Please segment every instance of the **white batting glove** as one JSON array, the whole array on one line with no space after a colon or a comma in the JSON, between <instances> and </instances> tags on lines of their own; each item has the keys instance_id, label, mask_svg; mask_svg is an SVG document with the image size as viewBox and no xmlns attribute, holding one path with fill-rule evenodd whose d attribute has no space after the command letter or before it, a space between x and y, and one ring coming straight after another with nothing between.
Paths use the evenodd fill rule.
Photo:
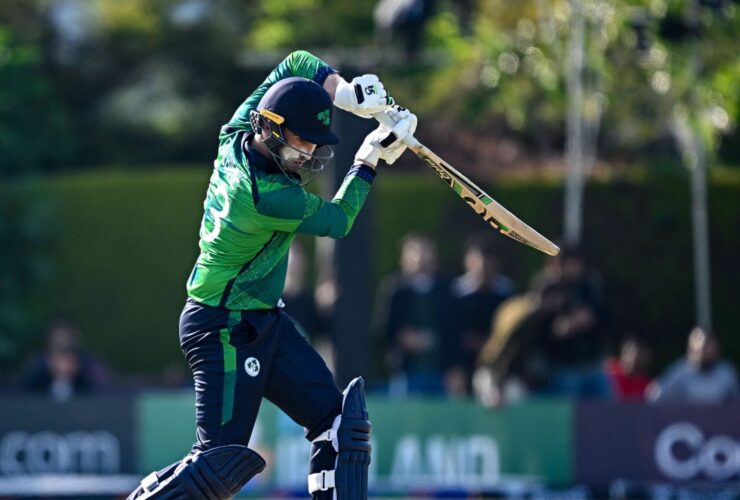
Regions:
<instances>
[{"instance_id":1,"label":"white batting glove","mask_svg":"<svg viewBox=\"0 0 740 500\"><path fill-rule=\"evenodd\" d=\"M354 78L350 84L341 78L335 92L334 105L342 109L364 118L370 118L375 113L384 111L394 104L393 98L388 95L383 85L376 75L368 74Z\"/></svg>"},{"instance_id":2,"label":"white batting glove","mask_svg":"<svg viewBox=\"0 0 740 500\"><path fill-rule=\"evenodd\" d=\"M403 153L407 147L403 140L410 135L414 134L417 124L417 117L407 109L396 105L384 112L390 117L396 125L391 129L382 124L367 136L355 156L355 163L360 162L376 166L379 159L383 159L388 165L393 164Z\"/></svg>"}]
</instances>

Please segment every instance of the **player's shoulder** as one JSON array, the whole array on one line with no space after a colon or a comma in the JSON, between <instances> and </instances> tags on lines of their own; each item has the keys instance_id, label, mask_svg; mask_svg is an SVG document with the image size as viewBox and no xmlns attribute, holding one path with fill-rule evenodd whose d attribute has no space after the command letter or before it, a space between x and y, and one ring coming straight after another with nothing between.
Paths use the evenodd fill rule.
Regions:
<instances>
[{"instance_id":1,"label":"player's shoulder","mask_svg":"<svg viewBox=\"0 0 740 500\"><path fill-rule=\"evenodd\" d=\"M216 166L225 171L230 171L241 180L249 180L250 160L247 154L245 154L242 144L244 139L244 133L239 133L220 141Z\"/></svg>"}]
</instances>

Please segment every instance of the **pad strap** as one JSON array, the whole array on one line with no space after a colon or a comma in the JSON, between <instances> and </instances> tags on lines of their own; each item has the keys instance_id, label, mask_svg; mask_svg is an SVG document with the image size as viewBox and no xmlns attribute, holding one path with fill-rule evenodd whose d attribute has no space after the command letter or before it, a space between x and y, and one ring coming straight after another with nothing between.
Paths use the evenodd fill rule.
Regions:
<instances>
[{"instance_id":1,"label":"pad strap","mask_svg":"<svg viewBox=\"0 0 740 500\"><path fill-rule=\"evenodd\" d=\"M336 432L331 428L318 435L311 443L315 443L323 441L332 441L332 436L336 437Z\"/></svg>"},{"instance_id":2,"label":"pad strap","mask_svg":"<svg viewBox=\"0 0 740 500\"><path fill-rule=\"evenodd\" d=\"M338 452L339 446L338 441L339 429L341 422L342 417L341 414L336 416L330 428L323 432L314 439L313 439L312 443L327 441L331 442L334 449Z\"/></svg>"},{"instance_id":3,"label":"pad strap","mask_svg":"<svg viewBox=\"0 0 740 500\"><path fill-rule=\"evenodd\" d=\"M335 487L335 470L324 470L320 472L311 474L308 475L308 489L311 494L317 491L326 491Z\"/></svg>"},{"instance_id":4,"label":"pad strap","mask_svg":"<svg viewBox=\"0 0 740 500\"><path fill-rule=\"evenodd\" d=\"M143 489L148 492L154 491L159 485L159 478L157 472L155 471L146 476L140 483Z\"/></svg>"}]
</instances>

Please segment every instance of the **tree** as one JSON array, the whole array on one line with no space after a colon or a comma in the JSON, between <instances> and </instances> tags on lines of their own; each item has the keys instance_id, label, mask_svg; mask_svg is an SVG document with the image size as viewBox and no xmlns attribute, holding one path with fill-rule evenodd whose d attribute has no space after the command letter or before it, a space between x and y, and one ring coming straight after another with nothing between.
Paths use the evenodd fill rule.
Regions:
<instances>
[{"instance_id":1,"label":"tree","mask_svg":"<svg viewBox=\"0 0 740 500\"><path fill-rule=\"evenodd\" d=\"M19 40L9 26L0 24L0 156L3 160L0 164L0 176L14 176L65 162L69 157L71 148L67 125L67 117L63 109L56 100L50 80L44 73L43 69L41 48L39 43Z\"/></svg>"},{"instance_id":2,"label":"tree","mask_svg":"<svg viewBox=\"0 0 740 500\"><path fill-rule=\"evenodd\" d=\"M42 283L45 273L44 244L47 238L48 218L44 204L29 196L23 186L22 179L48 165L63 162L69 150L65 125L65 114L55 102L49 81L43 74L38 44L18 40L7 26L0 25L0 158L0 283L0 366L10 367L18 363L33 334L35 325L27 308L27 299L34 288Z\"/></svg>"},{"instance_id":3,"label":"tree","mask_svg":"<svg viewBox=\"0 0 740 500\"><path fill-rule=\"evenodd\" d=\"M600 135L600 150L612 158L632 158L646 152L654 153L656 145L672 151L671 125L677 114L689 107L688 89L695 89L703 110L700 114L706 143L711 151L716 151L723 135L731 133L738 118L740 55L737 50L736 34L740 29L740 17L735 6L728 2L706 2L718 6L702 9L696 22L701 28L697 41L702 63L701 79L688 78L689 62L686 37L675 37L675 18L681 16L688 0L653 1L644 9L644 3L619 0L595 0L584 3L586 24L584 77L586 84L582 113ZM565 92L566 46L569 35L570 3L566 0L550 2L531 0L515 3L500 1L478 2L472 36L461 35L452 12L443 9L429 21L426 31L427 47L439 50L447 59L441 67L410 71L406 68L393 74L393 92L411 107L444 119L436 120L450 130L450 123L480 132L494 127L542 150L562 146L565 111Z\"/></svg>"}]
</instances>

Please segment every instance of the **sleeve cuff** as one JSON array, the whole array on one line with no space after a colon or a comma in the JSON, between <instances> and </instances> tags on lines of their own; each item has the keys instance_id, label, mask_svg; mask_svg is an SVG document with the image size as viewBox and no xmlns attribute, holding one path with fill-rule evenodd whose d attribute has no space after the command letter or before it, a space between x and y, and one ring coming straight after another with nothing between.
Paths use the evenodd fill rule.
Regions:
<instances>
[{"instance_id":1,"label":"sleeve cuff","mask_svg":"<svg viewBox=\"0 0 740 500\"><path fill-rule=\"evenodd\" d=\"M355 164L348 172L346 177L355 176L359 177L364 180L370 184L372 184L377 174L376 170L366 165L362 164Z\"/></svg>"},{"instance_id":2,"label":"sleeve cuff","mask_svg":"<svg viewBox=\"0 0 740 500\"><path fill-rule=\"evenodd\" d=\"M314 77L314 81L320 85L324 86L323 85L327 77L332 74L337 73L335 69L330 66L321 66L317 71Z\"/></svg>"}]
</instances>

